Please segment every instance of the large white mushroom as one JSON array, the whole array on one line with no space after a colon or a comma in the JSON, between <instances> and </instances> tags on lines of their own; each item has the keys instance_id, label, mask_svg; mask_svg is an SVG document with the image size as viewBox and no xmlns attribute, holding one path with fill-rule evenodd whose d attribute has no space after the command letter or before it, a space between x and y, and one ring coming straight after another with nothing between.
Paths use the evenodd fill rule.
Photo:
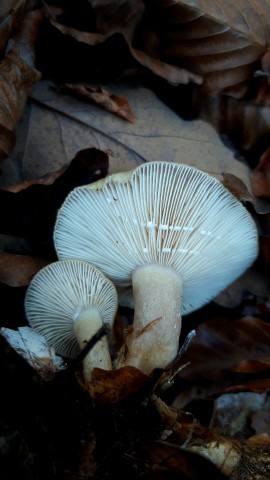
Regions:
<instances>
[{"instance_id":1,"label":"large white mushroom","mask_svg":"<svg viewBox=\"0 0 270 480\"><path fill-rule=\"evenodd\" d=\"M86 260L97 266L119 287L132 286L135 306L133 332L128 335L119 357L117 366L132 365L149 375L154 368L165 368L175 357L178 351L181 326L181 316L197 309L207 303L241 275L255 260L258 252L257 229L251 216L246 209L219 181L208 174L190 166L165 162L148 162L132 171L113 175L89 185L76 188L69 194L58 213L54 233L55 246L59 258L77 258Z\"/></svg>"},{"instance_id":2,"label":"large white mushroom","mask_svg":"<svg viewBox=\"0 0 270 480\"><path fill-rule=\"evenodd\" d=\"M44 336L48 344L53 347L58 354L68 358L75 358L89 341L105 323L112 327L115 317L118 304L117 292L112 282L100 271L95 267L84 261L68 259L51 263L38 272L31 281L26 292L25 301L25 313L30 326ZM112 365L107 336L103 336L84 358L83 363L84 377L87 382L91 379L92 370L96 367L107 370L112 370Z\"/></svg>"}]
</instances>

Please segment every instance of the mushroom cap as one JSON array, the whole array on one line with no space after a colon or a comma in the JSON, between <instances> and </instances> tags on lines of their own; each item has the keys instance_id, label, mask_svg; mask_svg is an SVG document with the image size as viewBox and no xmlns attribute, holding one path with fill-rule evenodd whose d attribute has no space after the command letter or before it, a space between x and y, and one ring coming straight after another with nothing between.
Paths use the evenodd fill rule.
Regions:
<instances>
[{"instance_id":1,"label":"mushroom cap","mask_svg":"<svg viewBox=\"0 0 270 480\"><path fill-rule=\"evenodd\" d=\"M87 262L68 259L51 263L38 272L31 281L26 292L25 301L25 313L30 326L44 336L50 346L54 347L56 353L68 358L75 358L81 350L74 333L73 323L81 312L94 308L99 311L103 322L112 325L115 317L118 304L118 296L114 285L102 272Z\"/></svg>"},{"instance_id":2,"label":"mushroom cap","mask_svg":"<svg viewBox=\"0 0 270 480\"><path fill-rule=\"evenodd\" d=\"M92 184L76 188L67 196L57 215L54 233L55 247L59 258L78 258L86 260L100 268L114 283L117 287L126 287L132 284L132 272L140 265L155 263L172 267L182 277L183 289L182 314L186 314L199 308L216 296L243 273L256 259L258 252L257 228L251 216L246 209L216 178L191 166L166 162L148 162L129 172L112 175Z\"/></svg>"}]
</instances>

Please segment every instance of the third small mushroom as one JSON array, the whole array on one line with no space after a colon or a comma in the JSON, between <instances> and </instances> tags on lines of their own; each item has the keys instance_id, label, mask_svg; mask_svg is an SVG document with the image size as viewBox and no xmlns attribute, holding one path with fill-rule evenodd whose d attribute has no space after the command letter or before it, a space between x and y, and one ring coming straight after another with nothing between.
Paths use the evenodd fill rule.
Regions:
<instances>
[{"instance_id":1,"label":"third small mushroom","mask_svg":"<svg viewBox=\"0 0 270 480\"><path fill-rule=\"evenodd\" d=\"M175 358L179 350L182 316L201 307L216 296L246 271L256 259L258 252L258 240L257 227L247 209L216 178L191 166L166 162L148 162L131 171L112 175L89 185L75 188L67 197L58 213L54 233L55 246L59 259L78 259L87 261L99 268L115 285L119 290L131 287L134 299L134 316L133 329L127 336L116 362L116 368L128 365L133 365L149 376L155 368L166 368Z\"/></svg>"}]
</instances>

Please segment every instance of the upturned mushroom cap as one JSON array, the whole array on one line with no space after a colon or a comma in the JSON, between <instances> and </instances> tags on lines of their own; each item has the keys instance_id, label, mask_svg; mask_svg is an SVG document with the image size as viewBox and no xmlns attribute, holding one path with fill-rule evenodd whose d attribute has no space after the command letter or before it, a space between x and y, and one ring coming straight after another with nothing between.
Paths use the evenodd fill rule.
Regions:
<instances>
[{"instance_id":1,"label":"upturned mushroom cap","mask_svg":"<svg viewBox=\"0 0 270 480\"><path fill-rule=\"evenodd\" d=\"M182 277L183 289L182 314L186 314L199 308L216 296L243 273L255 260L258 252L257 229L251 216L246 209L219 181L208 174L190 166L165 162L149 162L138 167L133 171L112 175L90 185L75 188L67 197L58 213L54 234L55 246L59 259L74 258L86 260L95 265L119 287L131 286L133 273L138 266L155 263L170 267Z\"/></svg>"},{"instance_id":2,"label":"upturned mushroom cap","mask_svg":"<svg viewBox=\"0 0 270 480\"><path fill-rule=\"evenodd\" d=\"M115 287L109 279L95 267L84 261L72 260L64 260L52 263L40 270L33 278L27 290L25 298L25 313L30 326L44 336L49 345L53 347L58 354L68 358L73 358L77 356L81 349L76 336L74 325L79 316L86 316L89 311L97 312L101 318L103 323L113 324L118 304L118 300ZM92 332L92 336L98 330L99 326L95 324L87 330Z\"/></svg>"}]
</instances>

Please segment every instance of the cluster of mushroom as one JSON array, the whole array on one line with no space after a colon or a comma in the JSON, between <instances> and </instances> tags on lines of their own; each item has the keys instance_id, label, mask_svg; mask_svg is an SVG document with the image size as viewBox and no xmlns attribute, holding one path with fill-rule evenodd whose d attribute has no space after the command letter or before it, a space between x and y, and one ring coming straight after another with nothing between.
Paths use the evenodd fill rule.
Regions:
<instances>
[{"instance_id":1,"label":"cluster of mushroom","mask_svg":"<svg viewBox=\"0 0 270 480\"><path fill-rule=\"evenodd\" d=\"M49 344L55 347L56 352L65 356L74 356L105 321L113 324L122 291L131 293L134 303L134 316L133 327L128 334L112 367L107 338L101 339L85 360L85 376L89 379L94 366L109 369L132 365L149 376L155 368L166 368L178 354L182 315L198 309L216 296L243 273L256 259L258 252L257 228L246 208L215 178L191 166L166 162L148 162L131 171L112 175L91 184L75 188L66 198L58 213L54 231L54 241L59 261L47 266L34 277L27 291L25 304L27 317L30 325L46 337Z\"/></svg>"}]
</instances>

